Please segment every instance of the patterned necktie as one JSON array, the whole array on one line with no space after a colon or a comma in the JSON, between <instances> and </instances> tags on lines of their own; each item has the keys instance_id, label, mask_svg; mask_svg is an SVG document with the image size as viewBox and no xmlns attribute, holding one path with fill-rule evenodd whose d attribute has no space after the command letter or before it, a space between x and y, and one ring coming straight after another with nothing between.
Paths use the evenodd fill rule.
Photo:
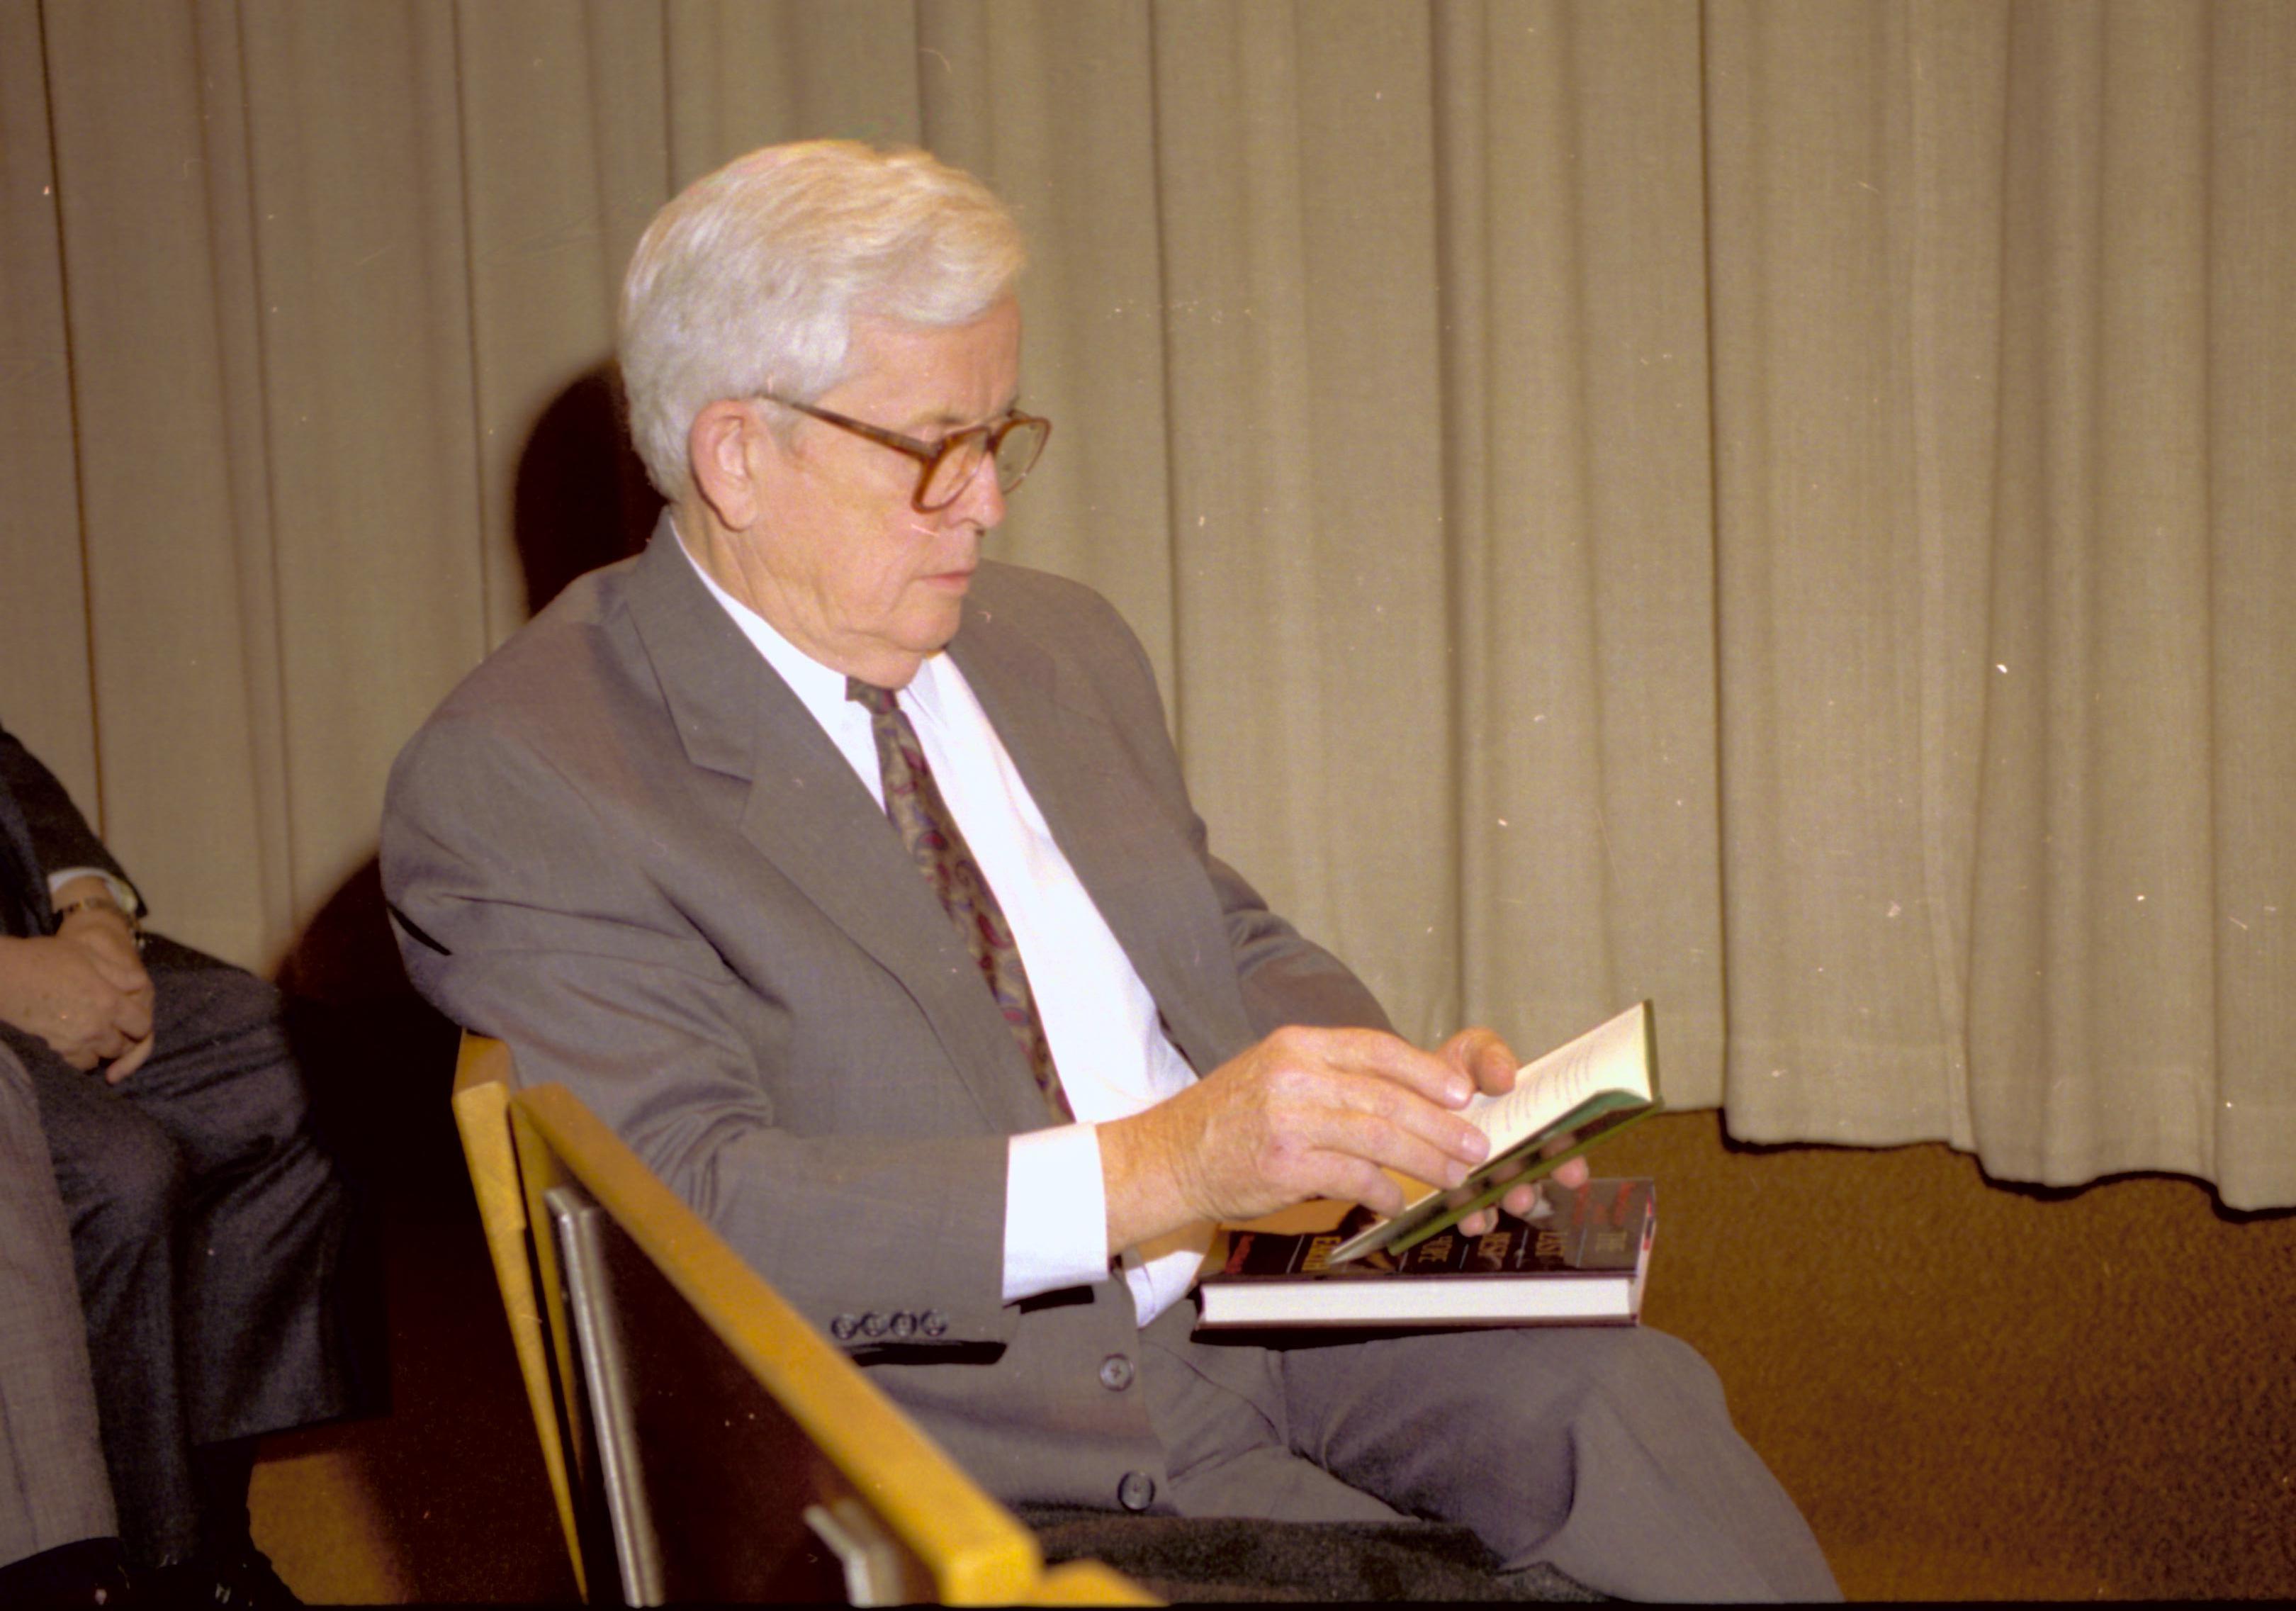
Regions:
<instances>
[{"instance_id":1,"label":"patterned necktie","mask_svg":"<svg viewBox=\"0 0 2296 1611\"><path fill-rule=\"evenodd\" d=\"M912 725L891 692L849 677L848 697L868 710L882 774L885 810L921 874L930 884L978 966L1055 1116L1063 1122L1073 1121L1036 1007L1021 953L999 903L975 861L935 782Z\"/></svg>"}]
</instances>

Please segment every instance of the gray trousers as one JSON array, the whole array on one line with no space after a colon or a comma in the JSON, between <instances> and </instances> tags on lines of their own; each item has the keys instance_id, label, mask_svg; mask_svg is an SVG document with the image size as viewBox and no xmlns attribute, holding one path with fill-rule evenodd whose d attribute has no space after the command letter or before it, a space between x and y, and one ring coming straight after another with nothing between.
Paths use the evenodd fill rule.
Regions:
<instances>
[{"instance_id":1,"label":"gray trousers","mask_svg":"<svg viewBox=\"0 0 2296 1611\"><path fill-rule=\"evenodd\" d=\"M1625 1599L1685 1601L1837 1599L1840 1591L1800 1512L1732 1425L1716 1375L1694 1351L1673 1337L1643 1327L1538 1327L1428 1333L1365 1341L1311 1342L1278 1348L1190 1338L1192 1300L1162 1315L1143 1334L1144 1374L1152 1420L1168 1452L1168 1502L1179 1514L1307 1521L1392 1521L1403 1515L1468 1526L1512 1569L1546 1561L1587 1586Z\"/></svg>"},{"instance_id":2,"label":"gray trousers","mask_svg":"<svg viewBox=\"0 0 2296 1611\"><path fill-rule=\"evenodd\" d=\"M277 991L245 972L155 936L144 958L154 985L157 1050L143 1067L118 1087L72 1068L37 1040L9 1030L4 1035L30 1071L70 1232L106 1460L130 1559L148 1566L184 1558L202 1544L202 1517L190 1451L334 1418L348 1409L336 1292L344 1233L345 1192L311 1130L307 1096L283 1025Z\"/></svg>"},{"instance_id":3,"label":"gray trousers","mask_svg":"<svg viewBox=\"0 0 2296 1611\"><path fill-rule=\"evenodd\" d=\"M102 1457L79 1299L76 1289L69 1237L28 1074L9 1048L0 1045L0 1566L72 1542L115 1534L116 1520Z\"/></svg>"}]
</instances>

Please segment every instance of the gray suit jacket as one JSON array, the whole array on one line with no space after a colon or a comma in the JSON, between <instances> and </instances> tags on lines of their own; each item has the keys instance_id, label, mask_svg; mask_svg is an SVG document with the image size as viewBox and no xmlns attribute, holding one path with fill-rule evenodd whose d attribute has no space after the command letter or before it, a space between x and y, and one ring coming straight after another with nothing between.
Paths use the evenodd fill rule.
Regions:
<instances>
[{"instance_id":1,"label":"gray suit jacket","mask_svg":"<svg viewBox=\"0 0 2296 1611\"><path fill-rule=\"evenodd\" d=\"M0 1566L82 1539L113 1536L118 1529L100 1443L86 1336L65 1218L29 1075L10 1048L0 1044Z\"/></svg>"},{"instance_id":2,"label":"gray suit jacket","mask_svg":"<svg viewBox=\"0 0 2296 1611\"><path fill-rule=\"evenodd\" d=\"M407 746L392 774L382 836L382 872L414 983L458 1023L509 1040L525 1081L563 1081L816 1323L855 1350L954 1455L1003 1496L1106 1505L1125 1470L1161 1470L1139 1394L1103 1385L1103 1361L1137 1352L1132 1302L1119 1280L1008 1307L1000 1299L1006 1138L1047 1122L1029 1072L964 947L879 808L822 730L694 576L664 522L645 555L580 580L471 676ZM952 650L1071 863L1156 1000L1175 1046L1206 1073L1281 1023L1386 1023L1375 1000L1345 969L1270 914L1251 888L1210 854L1186 793L1145 653L1111 607L1086 588L1044 574L989 563L980 570Z\"/></svg>"}]
</instances>

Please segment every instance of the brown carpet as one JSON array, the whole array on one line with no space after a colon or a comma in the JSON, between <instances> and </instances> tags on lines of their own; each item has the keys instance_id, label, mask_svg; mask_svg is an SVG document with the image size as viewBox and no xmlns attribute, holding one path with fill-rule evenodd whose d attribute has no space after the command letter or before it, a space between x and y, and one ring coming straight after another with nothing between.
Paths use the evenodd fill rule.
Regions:
<instances>
[{"instance_id":1,"label":"brown carpet","mask_svg":"<svg viewBox=\"0 0 2296 1611\"><path fill-rule=\"evenodd\" d=\"M1740 1425L1807 1512L1847 1594L1857 1599L2296 1597L2296 1215L2221 1215L2204 1189L2177 1179L2131 1178L2068 1194L1991 1186L1972 1161L1936 1146L1889 1150L1731 1147L1712 1114L1664 1115L1615 1142L1603 1169L1659 1178L1661 1212L1647 1319L1699 1345L1723 1377ZM447 1113L447 1056L433 1031L415 1047L381 1039L394 1108L422 1116L365 1125L370 1146L395 1163L384 1194L394 1411L388 1417L272 1441L257 1476L256 1531L288 1582L312 1601L567 1600L573 1590Z\"/></svg>"},{"instance_id":2,"label":"brown carpet","mask_svg":"<svg viewBox=\"0 0 2296 1611\"><path fill-rule=\"evenodd\" d=\"M1603 1167L1660 1179L1660 1219L1646 1319L1697 1344L1721 1373L1741 1427L1804 1508L1848 1595L1860 1599L2290 1597L2296 1587L2296 1216L2221 1216L2205 1189L2182 1179L2126 1178L2076 1192L2040 1192L1988 1185L1973 1161L1938 1145L1889 1150L1727 1147L1713 1114L1667 1115L1620 1139Z\"/></svg>"}]
</instances>

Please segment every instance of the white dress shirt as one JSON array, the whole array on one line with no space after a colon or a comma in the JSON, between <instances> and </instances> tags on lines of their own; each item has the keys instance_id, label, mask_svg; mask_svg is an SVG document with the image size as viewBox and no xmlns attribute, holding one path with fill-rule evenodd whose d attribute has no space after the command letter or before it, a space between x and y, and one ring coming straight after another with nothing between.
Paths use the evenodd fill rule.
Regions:
<instances>
[{"instance_id":1,"label":"white dress shirt","mask_svg":"<svg viewBox=\"0 0 2296 1611\"><path fill-rule=\"evenodd\" d=\"M1063 1089L1078 1122L1014 1136L1009 1145L1003 1294L1005 1303L1103 1278L1107 1272L1105 1188L1095 1124L1139 1112L1191 1085L1196 1076L1162 1032L1155 1002L1052 836L1026 785L959 670L944 653L929 658L897 701L912 723L940 793L1012 927ZM809 658L761 617L726 593L686 552L698 577L825 731L882 807L884 785L869 712L848 698L845 676ZM1210 1246L1213 1228L1203 1222L1120 1255L1142 1326L1188 1290Z\"/></svg>"}]
</instances>

